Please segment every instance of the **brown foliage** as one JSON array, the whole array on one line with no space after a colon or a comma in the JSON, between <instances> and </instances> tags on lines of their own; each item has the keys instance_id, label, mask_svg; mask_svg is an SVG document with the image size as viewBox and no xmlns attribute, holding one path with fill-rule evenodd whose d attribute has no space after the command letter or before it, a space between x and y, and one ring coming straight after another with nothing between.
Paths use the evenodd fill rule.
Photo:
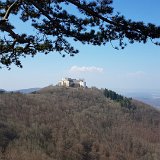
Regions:
<instances>
[{"instance_id":1,"label":"brown foliage","mask_svg":"<svg viewBox=\"0 0 160 160\"><path fill-rule=\"evenodd\" d=\"M10 93L0 94L0 123L8 127L10 132L13 127L16 134L16 138L10 140L7 144L5 152L0 152L0 159L6 158L9 160L57 160L132 160L157 160L160 155L160 112L151 107L136 101L130 102L137 107L133 110L123 107L118 103L108 99L104 96L102 91L97 89L79 89L71 88L49 87L35 93L26 95L15 93Z\"/></svg>"}]
</instances>

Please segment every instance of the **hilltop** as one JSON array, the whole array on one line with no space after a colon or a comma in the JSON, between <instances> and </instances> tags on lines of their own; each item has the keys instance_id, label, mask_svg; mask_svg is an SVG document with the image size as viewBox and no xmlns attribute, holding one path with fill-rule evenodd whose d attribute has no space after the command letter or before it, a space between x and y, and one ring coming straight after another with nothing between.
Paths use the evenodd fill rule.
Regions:
<instances>
[{"instance_id":1,"label":"hilltop","mask_svg":"<svg viewBox=\"0 0 160 160\"><path fill-rule=\"evenodd\" d=\"M117 99L110 98L105 90L101 90L94 88L82 89L84 88L70 88L50 86L29 94L13 93L8 93L0 94L0 159L5 158L9 160L90 160L157 160L160 156L160 112L148 105L131 99L125 99L109 91ZM120 100L117 100L118 96Z\"/></svg>"}]
</instances>

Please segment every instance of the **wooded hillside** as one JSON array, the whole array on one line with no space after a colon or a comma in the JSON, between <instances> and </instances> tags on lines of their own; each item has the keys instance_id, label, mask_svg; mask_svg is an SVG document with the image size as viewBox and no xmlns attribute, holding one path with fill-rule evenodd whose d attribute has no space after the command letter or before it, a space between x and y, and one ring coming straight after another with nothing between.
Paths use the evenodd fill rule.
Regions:
<instances>
[{"instance_id":1,"label":"wooded hillside","mask_svg":"<svg viewBox=\"0 0 160 160\"><path fill-rule=\"evenodd\" d=\"M0 94L0 159L15 160L158 160L160 156L160 112L149 106L133 100L130 100L130 107L122 105L123 103L107 98L102 90L94 89L77 89L71 88L51 87L51 86L31 94L9 93L4 93Z\"/></svg>"}]
</instances>

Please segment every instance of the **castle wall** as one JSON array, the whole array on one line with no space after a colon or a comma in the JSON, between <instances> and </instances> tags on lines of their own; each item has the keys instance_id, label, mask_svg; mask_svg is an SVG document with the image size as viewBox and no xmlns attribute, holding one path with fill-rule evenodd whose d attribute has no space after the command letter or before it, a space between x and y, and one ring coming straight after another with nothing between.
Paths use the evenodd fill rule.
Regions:
<instances>
[{"instance_id":1,"label":"castle wall","mask_svg":"<svg viewBox=\"0 0 160 160\"><path fill-rule=\"evenodd\" d=\"M82 87L86 88L86 82L82 81L84 80L78 80L69 78L66 78L62 79L59 83L60 86L73 87Z\"/></svg>"}]
</instances>

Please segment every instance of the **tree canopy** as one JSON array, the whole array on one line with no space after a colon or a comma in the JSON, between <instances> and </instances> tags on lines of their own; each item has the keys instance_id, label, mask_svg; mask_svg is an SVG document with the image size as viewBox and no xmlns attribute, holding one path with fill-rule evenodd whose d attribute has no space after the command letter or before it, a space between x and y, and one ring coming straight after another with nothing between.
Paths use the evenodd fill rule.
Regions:
<instances>
[{"instance_id":1,"label":"tree canopy","mask_svg":"<svg viewBox=\"0 0 160 160\"><path fill-rule=\"evenodd\" d=\"M20 57L25 57L29 55L33 56L40 52L47 54L51 52L59 52L64 57L66 53L72 56L78 53L78 50L74 48L72 44L70 44L70 39L81 42L84 44L101 45L105 45L110 41L111 45L114 40L118 41L118 47L115 47L115 49L121 48L123 50L126 45L126 39L128 43L140 42L145 43L149 40L157 40L160 36L160 27L150 23L146 24L142 22L136 22L126 18L122 15L113 11L113 5L112 7L113 0L0 0L0 65L4 65L9 68L12 63L22 68ZM16 19L20 20L26 24L27 20L33 29L32 33L27 33L27 31L23 31L23 27L20 33L16 30L17 26L12 23L13 15L16 21ZM153 44L160 45L157 41Z\"/></svg>"}]
</instances>

